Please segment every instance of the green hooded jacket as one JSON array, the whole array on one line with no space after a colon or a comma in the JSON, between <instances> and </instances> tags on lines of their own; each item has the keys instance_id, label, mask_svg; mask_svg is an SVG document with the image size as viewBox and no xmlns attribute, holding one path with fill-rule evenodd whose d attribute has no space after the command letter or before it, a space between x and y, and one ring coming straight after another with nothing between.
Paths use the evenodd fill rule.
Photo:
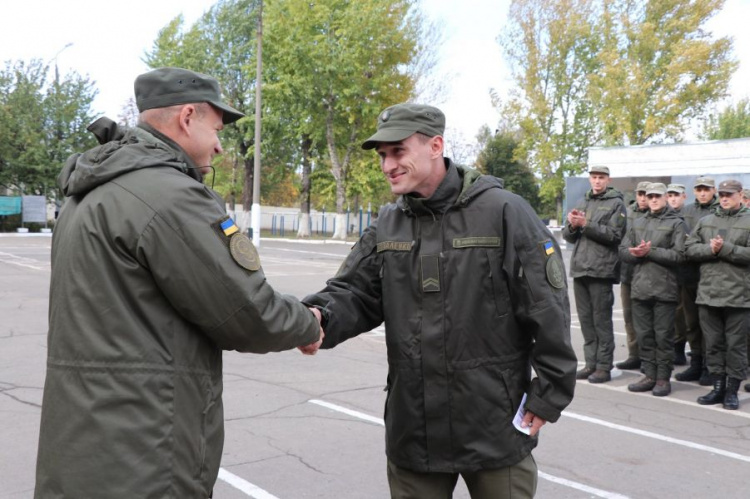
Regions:
<instances>
[{"instance_id":1,"label":"green hooded jacket","mask_svg":"<svg viewBox=\"0 0 750 499\"><path fill-rule=\"evenodd\" d=\"M52 270L50 292L47 375L44 389L35 491L36 499L70 498L208 498L217 478L223 446L222 350L264 353L309 344L319 339L319 328L314 315L295 299L277 294L267 282L255 255L232 253L230 246L248 248L246 235L227 235L220 225L231 226L221 197L198 181L200 174L180 147L148 126L141 126L106 137L115 139L69 159L58 179L66 198L52 238Z\"/></svg>"},{"instance_id":2,"label":"green hooded jacket","mask_svg":"<svg viewBox=\"0 0 750 499\"><path fill-rule=\"evenodd\" d=\"M569 223L564 224L562 235L566 241L575 245L571 258L570 269L570 274L572 278L587 277L606 279L618 282L620 278L620 260L618 254L618 247L626 231L626 208L624 204L622 193L609 186L603 193L594 195L590 189L576 208L586 214L586 227L573 229Z\"/></svg>"},{"instance_id":3,"label":"green hooded jacket","mask_svg":"<svg viewBox=\"0 0 750 499\"><path fill-rule=\"evenodd\" d=\"M522 461L538 441L516 430L511 423L525 393L526 408L547 421L555 422L573 397L577 363L570 341L570 316L567 285L560 249L550 233L525 200L503 189L500 180L447 162L447 175L430 199L403 196L381 210L376 223L366 230L338 272L322 291L302 301L322 308L326 321L323 348L330 348L356 335L372 330L384 321L389 366L385 410L386 454L395 465L419 472L467 472L505 467Z\"/></svg>"},{"instance_id":4,"label":"green hooded jacket","mask_svg":"<svg viewBox=\"0 0 750 499\"><path fill-rule=\"evenodd\" d=\"M730 211L717 207L714 213L700 219L688 238L686 244L686 254L688 259L701 265L696 304L717 307L750 308L750 210L744 207ZM721 234L724 242L717 255L711 251L710 240Z\"/></svg>"}]
</instances>

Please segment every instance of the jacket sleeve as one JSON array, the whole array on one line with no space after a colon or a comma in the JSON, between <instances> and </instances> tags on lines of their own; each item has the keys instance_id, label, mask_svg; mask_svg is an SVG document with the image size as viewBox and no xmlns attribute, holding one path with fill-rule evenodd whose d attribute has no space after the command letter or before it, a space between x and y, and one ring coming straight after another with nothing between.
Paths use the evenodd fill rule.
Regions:
<instances>
[{"instance_id":1,"label":"jacket sleeve","mask_svg":"<svg viewBox=\"0 0 750 499\"><path fill-rule=\"evenodd\" d=\"M673 229L669 248L652 248L645 258L666 267L675 267L685 262L685 249L686 227L684 222L680 221Z\"/></svg>"},{"instance_id":2,"label":"jacket sleeve","mask_svg":"<svg viewBox=\"0 0 750 499\"><path fill-rule=\"evenodd\" d=\"M704 243L704 227L700 220L699 220L692 232L688 237L685 244L686 249L685 251L687 259L694 262L704 262L714 260L718 258L712 251L709 243ZM705 240L711 240L709 238Z\"/></svg>"},{"instance_id":3,"label":"jacket sleeve","mask_svg":"<svg viewBox=\"0 0 750 499\"><path fill-rule=\"evenodd\" d=\"M588 220L585 226L580 229L582 237L587 237L598 243L609 246L618 246L623 238L626 230L626 209L624 204L619 199L612 204L610 216L605 221L599 222L595 220Z\"/></svg>"},{"instance_id":4,"label":"jacket sleeve","mask_svg":"<svg viewBox=\"0 0 750 499\"><path fill-rule=\"evenodd\" d=\"M725 241L718 254L718 258L736 265L746 266L750 265L750 247L747 247L735 244L728 241Z\"/></svg>"},{"instance_id":5,"label":"jacket sleeve","mask_svg":"<svg viewBox=\"0 0 750 499\"><path fill-rule=\"evenodd\" d=\"M218 226L221 220L228 218L206 187L196 182L172 195L177 196L164 213L156 213L143 230L137 243L136 256L141 264L149 269L156 285L170 303L185 320L195 325L222 349L259 353L284 350L313 343L319 338L319 326L313 314L296 298L279 294L268 283L262 269L249 270L240 265L230 249L230 239L247 237L238 233L227 237Z\"/></svg>"},{"instance_id":6,"label":"jacket sleeve","mask_svg":"<svg viewBox=\"0 0 750 499\"><path fill-rule=\"evenodd\" d=\"M324 289L303 299L303 303L319 308L324 318L324 329L325 335L322 348L331 348L344 341L364 332L370 331L383 322L381 283L379 275L381 264L376 248L377 242L376 235L377 219L367 228L344 261L336 275L328 280Z\"/></svg>"},{"instance_id":7,"label":"jacket sleeve","mask_svg":"<svg viewBox=\"0 0 750 499\"><path fill-rule=\"evenodd\" d=\"M563 228L561 234L565 241L573 244L580 239L581 235L580 227L574 229L567 220L564 221ZM580 205L575 208L577 209L581 209Z\"/></svg>"},{"instance_id":8,"label":"jacket sleeve","mask_svg":"<svg viewBox=\"0 0 750 499\"><path fill-rule=\"evenodd\" d=\"M573 398L577 360L570 341L570 311L566 276L560 250L555 240L527 203L519 198L514 202L509 202L504 211L506 238L503 266L508 282L514 315L522 330L527 331L532 337L531 363L536 373L528 392L527 408L547 421L555 422ZM552 241L555 251L548 255L540 242Z\"/></svg>"}]
</instances>

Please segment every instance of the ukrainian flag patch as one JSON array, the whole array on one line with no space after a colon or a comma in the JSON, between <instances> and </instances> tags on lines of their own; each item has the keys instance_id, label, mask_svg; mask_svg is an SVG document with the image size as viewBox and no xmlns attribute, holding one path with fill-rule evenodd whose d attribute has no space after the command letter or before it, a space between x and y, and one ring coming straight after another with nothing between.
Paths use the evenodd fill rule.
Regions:
<instances>
[{"instance_id":1,"label":"ukrainian flag patch","mask_svg":"<svg viewBox=\"0 0 750 499\"><path fill-rule=\"evenodd\" d=\"M547 256L552 255L555 251L552 241L547 241L543 243L545 253Z\"/></svg>"},{"instance_id":2,"label":"ukrainian flag patch","mask_svg":"<svg viewBox=\"0 0 750 499\"><path fill-rule=\"evenodd\" d=\"M220 223L220 227L223 232L226 236L230 236L235 233L239 231L239 230L232 218L228 218Z\"/></svg>"}]
</instances>

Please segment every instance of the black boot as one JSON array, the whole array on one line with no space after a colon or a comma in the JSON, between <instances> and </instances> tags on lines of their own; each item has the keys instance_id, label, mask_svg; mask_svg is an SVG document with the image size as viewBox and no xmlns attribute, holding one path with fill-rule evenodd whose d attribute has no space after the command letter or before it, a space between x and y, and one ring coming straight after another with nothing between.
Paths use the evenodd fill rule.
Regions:
<instances>
[{"instance_id":1,"label":"black boot","mask_svg":"<svg viewBox=\"0 0 750 499\"><path fill-rule=\"evenodd\" d=\"M744 389L746 392L750 392L750 383L748 383L744 385Z\"/></svg>"},{"instance_id":2,"label":"black boot","mask_svg":"<svg viewBox=\"0 0 750 499\"><path fill-rule=\"evenodd\" d=\"M685 353L685 349L686 341L678 341L674 343L674 362L673 362L675 366L679 366L686 365L687 361Z\"/></svg>"},{"instance_id":3,"label":"black boot","mask_svg":"<svg viewBox=\"0 0 750 499\"><path fill-rule=\"evenodd\" d=\"M741 380L734 378L728 377L726 385L726 392L723 401L723 408L729 410L737 410L739 407L739 401L737 393L741 382Z\"/></svg>"},{"instance_id":4,"label":"black boot","mask_svg":"<svg viewBox=\"0 0 750 499\"><path fill-rule=\"evenodd\" d=\"M726 391L726 377L723 375L713 375L713 390L706 395L702 396L697 399L697 403L701 405L712 405L714 404L723 403Z\"/></svg>"},{"instance_id":5,"label":"black boot","mask_svg":"<svg viewBox=\"0 0 750 499\"><path fill-rule=\"evenodd\" d=\"M699 380L699 385L704 386L711 386L713 382L710 374L706 366L703 366Z\"/></svg>"},{"instance_id":6,"label":"black boot","mask_svg":"<svg viewBox=\"0 0 750 499\"><path fill-rule=\"evenodd\" d=\"M703 361L703 357L700 355L692 355L691 357L690 366L685 370L679 373L674 376L676 380L681 381L698 381L701 377Z\"/></svg>"}]
</instances>

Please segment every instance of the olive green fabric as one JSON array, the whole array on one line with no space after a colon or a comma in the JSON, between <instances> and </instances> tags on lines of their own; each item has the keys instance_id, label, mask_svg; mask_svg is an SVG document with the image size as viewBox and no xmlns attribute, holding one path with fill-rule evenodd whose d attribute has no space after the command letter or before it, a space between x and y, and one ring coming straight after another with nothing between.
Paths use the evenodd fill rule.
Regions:
<instances>
[{"instance_id":1,"label":"olive green fabric","mask_svg":"<svg viewBox=\"0 0 750 499\"><path fill-rule=\"evenodd\" d=\"M575 208L586 213L586 227L573 229L567 222L562 230L562 236L568 242L575 245L571 256L570 273L571 277L589 277L609 279L615 282L619 281L620 275L620 261L618 257L618 248L626 229L626 210L621 193L610 186L603 193L596 195L590 190Z\"/></svg>"},{"instance_id":2,"label":"olive green fabric","mask_svg":"<svg viewBox=\"0 0 750 499\"><path fill-rule=\"evenodd\" d=\"M217 225L227 218L221 197L197 180L197 171L181 149L141 127L118 134L122 138L70 158L58 180L66 198L54 231L52 245L47 374L44 389L36 479L35 498L191 498L208 497L217 477L223 447L222 349L259 353L283 350L314 342L320 333L316 320L307 308L293 298L280 295L269 286L262 269L252 273L238 265L229 253L229 237Z\"/></svg>"},{"instance_id":3,"label":"olive green fabric","mask_svg":"<svg viewBox=\"0 0 750 499\"><path fill-rule=\"evenodd\" d=\"M686 254L689 260L700 264L700 278L696 300L696 304L718 307L750 308L750 282L747 277L750 266L750 210L744 207L729 212L718 207L713 214L700 219L686 242ZM724 244L718 254L713 253L710 246L710 240L723 233Z\"/></svg>"},{"instance_id":4,"label":"olive green fabric","mask_svg":"<svg viewBox=\"0 0 750 499\"><path fill-rule=\"evenodd\" d=\"M552 236L525 200L502 189L500 180L448 163L446 177L429 200L405 196L382 209L376 223L365 231L336 275L322 291L302 301L322 308L327 318L323 348L329 348L385 322L389 368L385 414L386 454L397 466L419 472L467 472L513 465L528 455L538 441L516 430L511 422L525 392L528 396L526 408L548 421L555 422L574 394L576 361L570 342L568 293L564 277L557 289L558 274L547 269L563 269L560 249ZM440 292L426 292L420 277L423 255L436 256L440 280ZM378 243L386 241L414 242L411 251L377 251ZM483 237L486 245L453 245L454 240ZM531 365L538 376L532 381Z\"/></svg>"},{"instance_id":5,"label":"olive green fabric","mask_svg":"<svg viewBox=\"0 0 750 499\"><path fill-rule=\"evenodd\" d=\"M464 481L472 499L532 499L536 494L538 475L538 470L534 457L530 454L517 464L497 469L482 470L460 474ZM418 473L399 467L388 461L387 470L391 499L451 499L459 477L459 473Z\"/></svg>"},{"instance_id":6,"label":"olive green fabric","mask_svg":"<svg viewBox=\"0 0 750 499\"><path fill-rule=\"evenodd\" d=\"M636 219L646 215L649 211L648 207L641 209L638 206L637 201L633 201L627 208L626 212L627 214L626 231L631 229ZM633 264L621 260L620 280L621 284L630 284L632 280L633 270Z\"/></svg>"},{"instance_id":7,"label":"olive green fabric","mask_svg":"<svg viewBox=\"0 0 750 499\"><path fill-rule=\"evenodd\" d=\"M633 227L628 230L619 248L619 253L622 261L633 265L633 278L631 284L631 295L632 299L647 300L651 299L675 303L679 301L679 266L685 262L685 252L686 226L681 216L670 207L667 206L657 213L651 212L634 221ZM629 248L637 246L642 241L650 241L652 246L648 254L642 258L630 255Z\"/></svg>"},{"instance_id":8,"label":"olive green fabric","mask_svg":"<svg viewBox=\"0 0 750 499\"><path fill-rule=\"evenodd\" d=\"M375 148L379 142L398 142L407 138L415 133L421 133L429 137L443 135L445 128L445 117L441 110L432 106L418 104L402 103L390 107L379 114L377 126L377 131L362 144L362 148L366 150Z\"/></svg>"},{"instance_id":9,"label":"olive green fabric","mask_svg":"<svg viewBox=\"0 0 750 499\"><path fill-rule=\"evenodd\" d=\"M718 196L715 195L708 203L701 203L696 200L691 204L683 206L681 213L687 225L687 232L691 233L700 219L715 212L719 205ZM683 282L689 285L697 286L700 277L699 270L699 264L689 261L682 269L682 274Z\"/></svg>"}]
</instances>

